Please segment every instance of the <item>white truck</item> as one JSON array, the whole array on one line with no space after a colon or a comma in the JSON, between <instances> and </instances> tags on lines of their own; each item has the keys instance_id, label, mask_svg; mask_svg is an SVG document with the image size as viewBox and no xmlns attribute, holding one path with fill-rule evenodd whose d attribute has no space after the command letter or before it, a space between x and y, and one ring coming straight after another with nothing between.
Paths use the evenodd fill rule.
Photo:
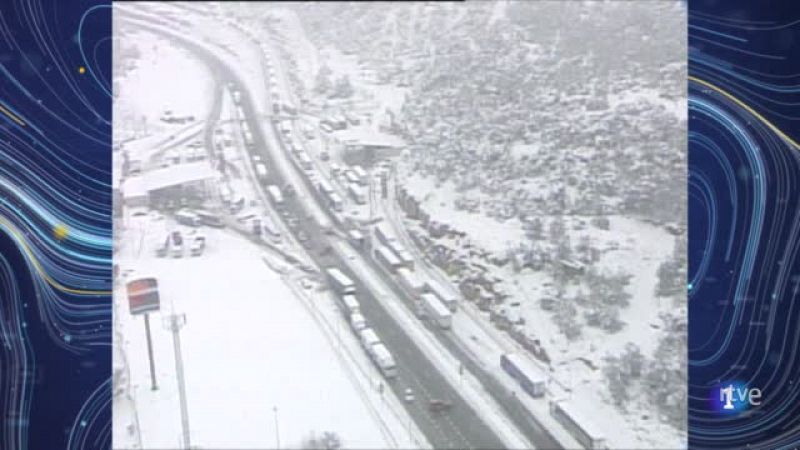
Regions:
<instances>
[{"instance_id":1,"label":"white truck","mask_svg":"<svg viewBox=\"0 0 800 450\"><path fill-rule=\"evenodd\" d=\"M395 253L390 249L383 245L379 245L374 252L376 260L387 270L390 272L395 273L398 269L402 267L402 263Z\"/></svg>"},{"instance_id":2,"label":"white truck","mask_svg":"<svg viewBox=\"0 0 800 450\"><path fill-rule=\"evenodd\" d=\"M410 297L416 300L424 291L425 285L421 279L417 275L417 274L405 267L401 267L396 271L400 284Z\"/></svg>"},{"instance_id":3,"label":"white truck","mask_svg":"<svg viewBox=\"0 0 800 450\"><path fill-rule=\"evenodd\" d=\"M402 265L406 266L410 269L414 269L414 261L413 257L409 251L407 250L405 246L395 239L389 239L386 244L398 257Z\"/></svg>"},{"instance_id":4,"label":"white truck","mask_svg":"<svg viewBox=\"0 0 800 450\"><path fill-rule=\"evenodd\" d=\"M420 301L424 316L436 324L443 329L449 329L452 325L452 312L433 294L429 293L425 293L420 296Z\"/></svg>"},{"instance_id":5,"label":"white truck","mask_svg":"<svg viewBox=\"0 0 800 450\"><path fill-rule=\"evenodd\" d=\"M350 183L348 186L348 192L351 197L357 204L362 205L367 204L367 196L362 186L358 184L354 183Z\"/></svg>"},{"instance_id":6,"label":"white truck","mask_svg":"<svg viewBox=\"0 0 800 450\"><path fill-rule=\"evenodd\" d=\"M354 295L349 294L341 296L341 302L344 309L344 313L349 316L355 313L360 313L360 305L357 299Z\"/></svg>"},{"instance_id":7,"label":"white truck","mask_svg":"<svg viewBox=\"0 0 800 450\"><path fill-rule=\"evenodd\" d=\"M329 280L337 293L341 295L350 294L354 294L356 289L354 282L339 269L334 267L329 267L326 271Z\"/></svg>"},{"instance_id":8,"label":"white truck","mask_svg":"<svg viewBox=\"0 0 800 450\"><path fill-rule=\"evenodd\" d=\"M366 171L360 165L356 165L351 168L353 173L357 178L357 183L361 185L366 185L367 183L368 175Z\"/></svg>"},{"instance_id":9,"label":"white truck","mask_svg":"<svg viewBox=\"0 0 800 450\"><path fill-rule=\"evenodd\" d=\"M367 352L371 357L372 353L372 349L376 344L380 344L381 342L379 338L375 332L370 328L365 328L359 331L359 337L362 345Z\"/></svg>"},{"instance_id":10,"label":"white truck","mask_svg":"<svg viewBox=\"0 0 800 450\"><path fill-rule=\"evenodd\" d=\"M449 289L437 282L432 280L429 280L425 283L428 290L439 298L439 299L451 312L455 312L457 309L459 301L459 297Z\"/></svg>"},{"instance_id":11,"label":"white truck","mask_svg":"<svg viewBox=\"0 0 800 450\"><path fill-rule=\"evenodd\" d=\"M330 202L331 207L336 211L341 212L343 209L343 201L341 197L338 193L334 192L330 194L329 194L328 198Z\"/></svg>"},{"instance_id":12,"label":"white truck","mask_svg":"<svg viewBox=\"0 0 800 450\"><path fill-rule=\"evenodd\" d=\"M390 246L390 243L396 241L392 234L389 230L387 224L377 224L374 228L374 232L376 237L381 244L385 245Z\"/></svg>"},{"instance_id":13,"label":"white truck","mask_svg":"<svg viewBox=\"0 0 800 450\"><path fill-rule=\"evenodd\" d=\"M358 312L356 312L350 315L350 324L354 331L358 332L361 330L366 328L367 326L366 320L363 315Z\"/></svg>"},{"instance_id":14,"label":"white truck","mask_svg":"<svg viewBox=\"0 0 800 450\"><path fill-rule=\"evenodd\" d=\"M268 176L268 171L264 163L258 162L255 166L257 178L262 182L267 180Z\"/></svg>"},{"instance_id":15,"label":"white truck","mask_svg":"<svg viewBox=\"0 0 800 450\"><path fill-rule=\"evenodd\" d=\"M277 206L283 206L284 201L282 193L280 189L277 185L267 185L267 191L273 203Z\"/></svg>"}]
</instances>

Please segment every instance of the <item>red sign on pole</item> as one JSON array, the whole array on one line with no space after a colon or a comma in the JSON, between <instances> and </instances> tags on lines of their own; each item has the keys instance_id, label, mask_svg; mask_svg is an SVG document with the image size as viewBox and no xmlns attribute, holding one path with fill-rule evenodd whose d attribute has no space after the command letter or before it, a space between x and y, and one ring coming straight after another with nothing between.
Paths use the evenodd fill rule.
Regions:
<instances>
[{"instance_id":1,"label":"red sign on pole","mask_svg":"<svg viewBox=\"0 0 800 450\"><path fill-rule=\"evenodd\" d=\"M127 283L127 290L131 315L136 315L153 311L158 311L160 308L160 302L157 279L152 277L133 280Z\"/></svg>"}]
</instances>

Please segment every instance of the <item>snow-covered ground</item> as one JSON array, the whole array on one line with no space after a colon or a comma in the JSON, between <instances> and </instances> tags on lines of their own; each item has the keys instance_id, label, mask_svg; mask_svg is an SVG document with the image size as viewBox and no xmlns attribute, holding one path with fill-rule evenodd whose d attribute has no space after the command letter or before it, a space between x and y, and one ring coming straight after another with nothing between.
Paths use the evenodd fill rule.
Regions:
<instances>
[{"instance_id":1,"label":"snow-covered ground","mask_svg":"<svg viewBox=\"0 0 800 450\"><path fill-rule=\"evenodd\" d=\"M172 116L178 118L192 116L197 120L202 120L210 105L211 97L200 93L211 92L213 80L205 67L185 51L150 33L136 32L125 37L126 44L135 42L141 56L130 64L131 69L125 73L125 82L120 84L115 101L115 113L128 124L124 130L132 130L137 127L150 134L169 129L181 129L181 124L167 124L161 120L169 110ZM169 74L191 74L191 76L176 77ZM125 131L115 130L118 135Z\"/></svg>"},{"instance_id":2,"label":"snow-covered ground","mask_svg":"<svg viewBox=\"0 0 800 450\"><path fill-rule=\"evenodd\" d=\"M362 400L358 388L342 368L331 347L333 343L321 332L300 301L276 272L264 263L261 249L227 231L203 230L209 244L204 255L177 259L153 257L149 236L163 236L163 226L147 222L145 218L120 237L125 246L114 256L121 268L139 273L158 274L162 311L151 315L151 321L159 390L150 392L143 319L128 314L124 292L118 290L115 300L123 346L131 364L131 375L143 441L146 449L175 446L180 427L171 335L162 325L163 318L172 311L186 315L186 326L180 331L193 443L208 448L271 448L281 439L287 447L298 446L310 432L336 431L347 447L362 448L387 447L391 444ZM276 433L273 408L277 408L279 437ZM227 266L236 270L219 270Z\"/></svg>"},{"instance_id":3,"label":"snow-covered ground","mask_svg":"<svg viewBox=\"0 0 800 450\"><path fill-rule=\"evenodd\" d=\"M341 315L330 313L336 309L330 295L312 281L302 280L280 256L229 229L200 228L208 243L202 256L156 258L155 249L172 230L180 230L188 240L196 229L182 227L159 214L135 215L127 209L117 239L116 261L125 276L115 289L115 364L126 375L114 402L115 422L113 432L115 448L176 448L180 445L181 425L172 336L162 323L169 313L185 314L186 324L180 333L192 445L204 448L300 448L326 431L337 434L345 448L391 448L425 447L429 446L391 391L379 392L380 375L356 342ZM131 98L143 89L181 84L187 61L174 64L154 58L126 74L136 80L129 90L127 77L118 80L127 94L114 105L138 113L140 107L156 121L166 103L176 116L192 110L199 117L206 115L212 92L209 86L199 87L188 97L160 89L141 104ZM158 390L151 391L143 317L129 315L123 280L146 274L158 277L162 311L150 314ZM228 154L242 176L234 182L234 189L250 201L259 202L246 177L240 157L233 147ZM174 46L164 41L150 49L154 40L139 32L142 55L157 47L159 57L179 58ZM141 157L153 148L133 142L125 149L134 157ZM202 80L203 65L193 68ZM123 121L115 129L126 129ZM224 103L223 114L231 113Z\"/></svg>"}]
</instances>

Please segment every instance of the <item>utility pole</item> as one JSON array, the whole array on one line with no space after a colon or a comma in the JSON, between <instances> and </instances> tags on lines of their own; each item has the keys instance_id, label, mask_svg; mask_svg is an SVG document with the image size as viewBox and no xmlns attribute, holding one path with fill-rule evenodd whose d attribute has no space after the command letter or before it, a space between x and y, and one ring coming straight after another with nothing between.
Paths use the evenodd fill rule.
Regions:
<instances>
[{"instance_id":1,"label":"utility pole","mask_svg":"<svg viewBox=\"0 0 800 450\"><path fill-rule=\"evenodd\" d=\"M280 439L279 435L278 416L278 411L277 406L273 406L274 418L275 427L276 445L276 449L280 450Z\"/></svg>"},{"instance_id":2,"label":"utility pole","mask_svg":"<svg viewBox=\"0 0 800 450\"><path fill-rule=\"evenodd\" d=\"M185 382L180 341L180 329L186 324L186 318L185 314L171 314L165 318L165 327L173 333L173 338L176 372L179 391L182 429L183 441L183 448L186 450L190 449L190 437L188 411L185 387Z\"/></svg>"}]
</instances>

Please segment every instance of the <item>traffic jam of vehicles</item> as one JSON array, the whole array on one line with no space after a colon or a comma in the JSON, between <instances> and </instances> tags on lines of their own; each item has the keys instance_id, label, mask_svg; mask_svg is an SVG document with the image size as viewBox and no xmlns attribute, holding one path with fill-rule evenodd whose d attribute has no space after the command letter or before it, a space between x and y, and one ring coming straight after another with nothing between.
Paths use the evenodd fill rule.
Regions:
<instances>
[{"instance_id":1,"label":"traffic jam of vehicles","mask_svg":"<svg viewBox=\"0 0 800 450\"><path fill-rule=\"evenodd\" d=\"M284 102L275 102L273 106L275 129L290 161L312 189L311 194L324 206L336 225L356 247L363 251L379 270L397 286L407 300L415 316L433 330L445 333L453 328L453 316L459 309L459 294L415 267L415 258L405 245L396 237L384 220L365 229L365 225L355 226L344 217L346 199L358 206L368 204L370 184L368 172L357 164L345 169L337 163L329 162L329 179L294 134L303 135L309 141L313 133L305 126L294 124L299 114L296 108ZM335 296L336 304L365 353L385 379L395 382L398 378L397 361L377 330L370 325L361 310L361 302L370 295L359 296L355 282L338 266L323 267L324 278ZM251 157L255 179L266 194L267 199L297 240L307 251L330 252L329 244L314 248L306 231L300 228L300 221L312 217L298 218L286 207L287 197L294 196L294 189L288 184L281 187L271 175L270 168L255 151L255 143L246 121L242 120L240 124L244 144ZM514 354L501 354L499 362L503 372L533 398L545 396L546 377L541 370ZM274 221L267 216L256 217L251 215L240 219L253 223L252 232L268 242L280 239L280 233ZM427 402L430 413L444 413L452 408L450 400L433 398ZM234 86L229 85L240 117L245 117L240 102L241 96ZM405 402L412 403L417 398L411 388L403 388L399 395ZM323 121L319 128L335 130L336 123ZM317 223L326 234L332 231L331 223ZM330 157L326 150L319 152L319 159L326 162ZM561 416L567 414L560 409Z\"/></svg>"}]
</instances>

